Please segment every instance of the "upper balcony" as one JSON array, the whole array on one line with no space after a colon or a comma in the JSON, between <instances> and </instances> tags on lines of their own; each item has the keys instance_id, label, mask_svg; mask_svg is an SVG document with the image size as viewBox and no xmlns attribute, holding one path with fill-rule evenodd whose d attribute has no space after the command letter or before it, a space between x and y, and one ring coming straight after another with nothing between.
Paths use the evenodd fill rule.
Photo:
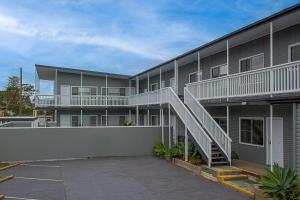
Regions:
<instances>
[{"instance_id":1,"label":"upper balcony","mask_svg":"<svg viewBox=\"0 0 300 200\"><path fill-rule=\"evenodd\" d=\"M221 77L192 83L187 85L187 87L197 100L212 100L217 99L240 98L249 98L247 97L257 98L266 97L271 98L280 95L294 96L298 94L299 96L300 88L300 61L295 61L297 62L292 62L250 71L239 73L229 75Z\"/></svg>"}]
</instances>

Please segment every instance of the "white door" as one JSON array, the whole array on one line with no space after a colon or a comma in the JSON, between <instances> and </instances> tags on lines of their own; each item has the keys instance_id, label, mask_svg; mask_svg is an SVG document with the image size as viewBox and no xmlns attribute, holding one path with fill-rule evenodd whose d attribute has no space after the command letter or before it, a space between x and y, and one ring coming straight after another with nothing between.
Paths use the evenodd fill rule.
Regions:
<instances>
[{"instance_id":1,"label":"white door","mask_svg":"<svg viewBox=\"0 0 300 200\"><path fill-rule=\"evenodd\" d=\"M61 85L61 92L60 90L61 98L61 105L70 105L70 98L71 94L70 96L71 91L70 90L70 86L68 85Z\"/></svg>"},{"instance_id":2,"label":"white door","mask_svg":"<svg viewBox=\"0 0 300 200\"><path fill-rule=\"evenodd\" d=\"M273 159L273 163L277 163L281 166L284 166L284 162L283 145L283 119L281 118L273 118L273 123L272 146L272 151L273 151L272 155ZM267 125L266 123L267 129L267 164L270 164L270 140L270 118L267 118Z\"/></svg>"},{"instance_id":3,"label":"white door","mask_svg":"<svg viewBox=\"0 0 300 200\"><path fill-rule=\"evenodd\" d=\"M63 114L61 115L60 116L60 126L63 127L70 127L71 125L71 119L70 115L67 115Z\"/></svg>"}]
</instances>

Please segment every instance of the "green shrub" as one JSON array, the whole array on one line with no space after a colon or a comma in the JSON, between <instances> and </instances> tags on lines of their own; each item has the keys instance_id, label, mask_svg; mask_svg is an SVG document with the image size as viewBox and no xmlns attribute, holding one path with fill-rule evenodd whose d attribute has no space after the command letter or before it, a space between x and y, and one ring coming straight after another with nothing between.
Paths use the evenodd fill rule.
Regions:
<instances>
[{"instance_id":1,"label":"green shrub","mask_svg":"<svg viewBox=\"0 0 300 200\"><path fill-rule=\"evenodd\" d=\"M184 143L180 142L180 143L173 145L172 148L171 147L173 157L183 158L184 157L184 153L185 149Z\"/></svg>"},{"instance_id":2,"label":"green shrub","mask_svg":"<svg viewBox=\"0 0 300 200\"><path fill-rule=\"evenodd\" d=\"M268 169L265 175L261 177L258 181L260 189L262 189L264 193L275 199L285 200L300 199L299 192L299 181L297 180L297 176L295 172L295 171L290 168L286 167L282 168L278 164L274 164L273 169L273 173L272 171Z\"/></svg>"},{"instance_id":3,"label":"green shrub","mask_svg":"<svg viewBox=\"0 0 300 200\"><path fill-rule=\"evenodd\" d=\"M195 165L198 165L202 163L203 162L200 154L196 148L195 149L194 147L193 152L190 156L190 162Z\"/></svg>"},{"instance_id":4,"label":"green shrub","mask_svg":"<svg viewBox=\"0 0 300 200\"><path fill-rule=\"evenodd\" d=\"M239 156L237 152L233 151L231 153L231 158L237 160L239 159Z\"/></svg>"},{"instance_id":5,"label":"green shrub","mask_svg":"<svg viewBox=\"0 0 300 200\"><path fill-rule=\"evenodd\" d=\"M153 148L153 151L154 155L162 157L160 156L164 156L165 152L165 146L161 143L156 143Z\"/></svg>"},{"instance_id":6,"label":"green shrub","mask_svg":"<svg viewBox=\"0 0 300 200\"><path fill-rule=\"evenodd\" d=\"M166 148L165 146L164 151L164 157L169 160L173 157L173 153L171 148Z\"/></svg>"}]
</instances>

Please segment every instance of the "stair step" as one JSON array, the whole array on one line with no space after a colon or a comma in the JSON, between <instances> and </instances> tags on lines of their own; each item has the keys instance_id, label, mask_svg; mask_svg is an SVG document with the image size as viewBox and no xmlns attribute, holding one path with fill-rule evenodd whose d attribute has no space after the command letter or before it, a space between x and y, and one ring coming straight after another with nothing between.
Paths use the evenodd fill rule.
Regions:
<instances>
[{"instance_id":1,"label":"stair step","mask_svg":"<svg viewBox=\"0 0 300 200\"><path fill-rule=\"evenodd\" d=\"M225 180L240 179L248 179L248 176L246 175L236 174L238 175L224 175L218 176L224 181Z\"/></svg>"},{"instance_id":2,"label":"stair step","mask_svg":"<svg viewBox=\"0 0 300 200\"><path fill-rule=\"evenodd\" d=\"M220 170L220 173L224 175L224 174L233 173L241 173L244 171L237 169L228 169L230 170L226 169L228 170Z\"/></svg>"},{"instance_id":3,"label":"stair step","mask_svg":"<svg viewBox=\"0 0 300 200\"><path fill-rule=\"evenodd\" d=\"M225 157L223 156L213 156L212 159L225 159Z\"/></svg>"},{"instance_id":4,"label":"stair step","mask_svg":"<svg viewBox=\"0 0 300 200\"><path fill-rule=\"evenodd\" d=\"M221 164L227 165L228 163L228 161L212 161L212 163L210 164L215 165L223 165Z\"/></svg>"}]
</instances>

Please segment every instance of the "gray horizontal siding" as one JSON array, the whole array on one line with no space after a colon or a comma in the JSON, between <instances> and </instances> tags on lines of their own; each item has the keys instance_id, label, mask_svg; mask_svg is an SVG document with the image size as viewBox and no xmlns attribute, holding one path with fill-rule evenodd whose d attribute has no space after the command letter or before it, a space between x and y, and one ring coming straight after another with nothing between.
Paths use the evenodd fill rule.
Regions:
<instances>
[{"instance_id":1,"label":"gray horizontal siding","mask_svg":"<svg viewBox=\"0 0 300 200\"><path fill-rule=\"evenodd\" d=\"M296 127L295 126L296 130L296 136L295 140L296 150L296 170L299 176L300 174L300 104L299 102L296 106L296 119L295 123Z\"/></svg>"}]
</instances>

